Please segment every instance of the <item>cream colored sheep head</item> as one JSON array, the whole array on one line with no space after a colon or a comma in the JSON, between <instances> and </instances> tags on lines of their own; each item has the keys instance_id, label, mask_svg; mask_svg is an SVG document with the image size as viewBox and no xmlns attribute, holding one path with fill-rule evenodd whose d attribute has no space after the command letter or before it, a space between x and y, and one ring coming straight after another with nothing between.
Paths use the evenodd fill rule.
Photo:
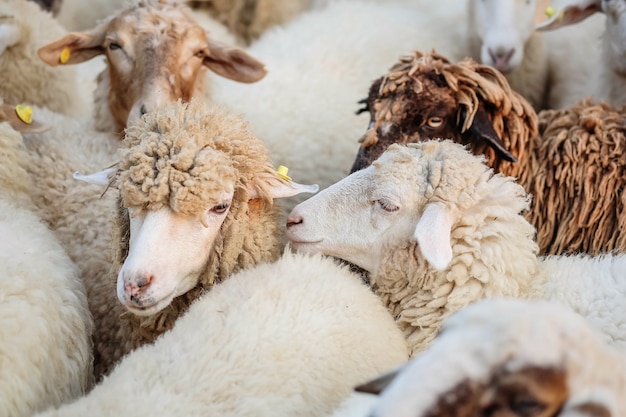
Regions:
<instances>
[{"instance_id":1,"label":"cream colored sheep head","mask_svg":"<svg viewBox=\"0 0 626 417\"><path fill-rule=\"evenodd\" d=\"M512 91L504 76L489 66L479 64L469 58L455 64L435 52L424 53L416 51L411 55L403 56L387 73L372 84L368 97L362 102L366 105L361 111L370 112L370 125L360 140L361 144L351 170L354 172L371 164L392 143L404 144L439 138L448 138L468 146L476 153L486 155L490 165L498 172L503 165L526 159L525 145L537 134L537 116L532 107L523 97Z\"/></svg>"},{"instance_id":2,"label":"cream colored sheep head","mask_svg":"<svg viewBox=\"0 0 626 417\"><path fill-rule=\"evenodd\" d=\"M108 107L120 132L131 121L162 104L180 99L187 101L201 92L204 70L208 68L220 75L236 81L249 83L259 81L266 73L263 64L240 49L227 46L211 39L203 28L191 18L186 7L177 3L158 2L153 0L141 0L109 18L90 31L71 33L39 49L39 57L51 66L80 63L100 55L106 56L108 67L98 78L98 89L107 89Z\"/></svg>"},{"instance_id":3,"label":"cream colored sheep head","mask_svg":"<svg viewBox=\"0 0 626 417\"><path fill-rule=\"evenodd\" d=\"M207 289L213 284L213 269L231 271L236 269L236 265L209 265L216 259L224 259L228 239L242 241L255 229L264 228L273 232L261 242L256 242L260 256L274 251L280 241L278 207L272 205L274 198L287 197L301 193L317 191L317 186L304 186L286 180L278 174L270 162L265 144L250 133L243 120L216 107L207 110L197 99L187 104L180 102L169 104L149 113L127 128L119 166L111 182L120 189L122 211L127 208L127 216L121 236L120 268L117 284L117 297L132 313L145 316L153 315L169 305L173 299L198 286L203 278L202 288ZM238 258L242 247L235 247L232 263L244 267L252 260ZM219 248L215 248L217 242L223 242Z\"/></svg>"},{"instance_id":4,"label":"cream colored sheep head","mask_svg":"<svg viewBox=\"0 0 626 417\"><path fill-rule=\"evenodd\" d=\"M511 208L500 208L488 194L505 194L520 201L519 211L527 207L524 190L510 178L501 176L493 177L493 172L484 163L483 158L472 155L460 145L449 140L423 142L406 146L394 144L369 167L352 174L295 207L287 218L287 236L296 251L319 252L348 261L368 271L375 276L385 268L384 262L388 254L417 242L422 256L417 253L408 262L428 265L437 270L445 270L450 263L453 255L451 232L464 224L458 224L463 213L481 211L490 216L504 215ZM454 239L464 239L459 235Z\"/></svg>"},{"instance_id":5,"label":"cream colored sheep head","mask_svg":"<svg viewBox=\"0 0 626 417\"><path fill-rule=\"evenodd\" d=\"M382 378L357 387L357 390L381 395L368 417L472 417L478 416L505 417L618 417L626 412L626 374L623 356L604 344L583 318L566 308L550 302L532 302L515 299L494 299L480 301L462 310L446 321L440 333L429 348L403 367Z\"/></svg>"}]
</instances>

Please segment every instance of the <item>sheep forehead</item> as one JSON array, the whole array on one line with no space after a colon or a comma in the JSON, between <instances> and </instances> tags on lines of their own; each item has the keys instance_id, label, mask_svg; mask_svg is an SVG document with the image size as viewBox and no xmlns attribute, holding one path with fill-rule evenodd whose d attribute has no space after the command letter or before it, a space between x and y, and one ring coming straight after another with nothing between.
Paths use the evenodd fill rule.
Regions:
<instances>
[{"instance_id":1,"label":"sheep forehead","mask_svg":"<svg viewBox=\"0 0 626 417\"><path fill-rule=\"evenodd\" d=\"M168 4L157 4L133 7L121 12L109 22L107 29L108 33L119 31L134 34L142 33L159 34L177 38L181 37L192 28L200 26L181 9Z\"/></svg>"},{"instance_id":2,"label":"sheep forehead","mask_svg":"<svg viewBox=\"0 0 626 417\"><path fill-rule=\"evenodd\" d=\"M529 302L512 299L484 300L465 308L446 321L439 335L428 350L416 358L396 379L384 394L376 416L403 415L420 415L435 406L441 397L464 387L470 382L477 385L484 385L502 374L523 373L530 369L558 371L569 377L568 372L576 369L569 363L573 360L580 361L588 354L585 338L598 341L596 337L582 318L566 308L550 302Z\"/></svg>"}]
</instances>

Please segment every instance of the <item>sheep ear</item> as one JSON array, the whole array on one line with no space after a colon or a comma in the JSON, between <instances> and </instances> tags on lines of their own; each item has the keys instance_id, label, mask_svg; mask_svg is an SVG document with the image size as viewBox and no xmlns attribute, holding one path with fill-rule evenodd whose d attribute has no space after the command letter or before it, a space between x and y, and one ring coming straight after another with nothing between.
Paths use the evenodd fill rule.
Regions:
<instances>
[{"instance_id":1,"label":"sheep ear","mask_svg":"<svg viewBox=\"0 0 626 417\"><path fill-rule=\"evenodd\" d=\"M87 175L76 172L73 174L73 178L77 180L86 182L92 184L116 188L112 176L117 171L117 167L111 167L102 171Z\"/></svg>"},{"instance_id":2,"label":"sheep ear","mask_svg":"<svg viewBox=\"0 0 626 417\"><path fill-rule=\"evenodd\" d=\"M387 388L388 385L406 368L407 364L405 364L397 368L363 384L356 386L354 390L358 392L373 394L378 395Z\"/></svg>"},{"instance_id":3,"label":"sheep ear","mask_svg":"<svg viewBox=\"0 0 626 417\"><path fill-rule=\"evenodd\" d=\"M207 55L204 60L204 65L213 71L222 76L235 81L246 83L252 83L258 81L264 77L267 72L263 63L250 55L242 49L228 46L218 41L211 40L209 42Z\"/></svg>"},{"instance_id":4,"label":"sheep ear","mask_svg":"<svg viewBox=\"0 0 626 417\"><path fill-rule=\"evenodd\" d=\"M575 4L571 4L554 13L551 18L540 24L535 27L535 30L542 31L546 31L553 30L580 22L590 16L597 12L602 12L601 4L601 0L580 0Z\"/></svg>"},{"instance_id":5,"label":"sheep ear","mask_svg":"<svg viewBox=\"0 0 626 417\"><path fill-rule=\"evenodd\" d=\"M452 217L449 211L443 203L439 202L436 202L427 204L414 232L414 238L418 243L423 256L436 270L444 270L449 264L452 259L452 251L450 238L452 225Z\"/></svg>"},{"instance_id":6,"label":"sheep ear","mask_svg":"<svg viewBox=\"0 0 626 417\"><path fill-rule=\"evenodd\" d=\"M319 190L319 186L317 184L307 185L297 183L290 180L284 180L277 183L275 181L265 186L269 189L269 194L273 199L291 197L303 193L315 193ZM259 194L258 189L253 185L249 185L248 190L249 198L252 199L261 197Z\"/></svg>"},{"instance_id":7,"label":"sheep ear","mask_svg":"<svg viewBox=\"0 0 626 417\"><path fill-rule=\"evenodd\" d=\"M54 66L61 64L77 64L91 59L96 56L103 54L104 50L103 44L106 31L105 25L101 25L89 31L69 33L60 39L44 46L37 51L39 56L47 65Z\"/></svg>"},{"instance_id":8,"label":"sheep ear","mask_svg":"<svg viewBox=\"0 0 626 417\"><path fill-rule=\"evenodd\" d=\"M34 133L41 133L51 129L52 127L48 125L41 123L34 119L29 123L25 122L23 119L18 116L16 106L12 106L4 104L0 105L0 111L5 115L6 119L9 123L13 129L23 134Z\"/></svg>"},{"instance_id":9,"label":"sheep ear","mask_svg":"<svg viewBox=\"0 0 626 417\"><path fill-rule=\"evenodd\" d=\"M517 158L509 152L495 130L483 106L480 106L477 110L471 125L467 131L462 134L465 140L470 143L485 143L490 147L503 159L512 162L518 162ZM467 109L463 106L461 110L461 121L460 125L462 125L466 117Z\"/></svg>"},{"instance_id":10,"label":"sheep ear","mask_svg":"<svg viewBox=\"0 0 626 417\"><path fill-rule=\"evenodd\" d=\"M0 26L0 55L2 55L6 49L13 46L17 44L21 39L22 34L20 26L14 23L2 23Z\"/></svg>"}]
</instances>

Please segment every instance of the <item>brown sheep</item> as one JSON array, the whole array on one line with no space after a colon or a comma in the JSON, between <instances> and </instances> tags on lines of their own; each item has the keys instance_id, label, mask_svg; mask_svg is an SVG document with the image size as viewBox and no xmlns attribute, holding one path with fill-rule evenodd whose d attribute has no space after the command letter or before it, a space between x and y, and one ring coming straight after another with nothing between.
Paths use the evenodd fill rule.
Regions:
<instances>
[{"instance_id":1,"label":"brown sheep","mask_svg":"<svg viewBox=\"0 0 626 417\"><path fill-rule=\"evenodd\" d=\"M626 182L626 146L624 118L626 111L585 100L570 109L543 111L537 115L528 102L510 88L504 77L494 69L469 59L453 64L439 54L415 52L412 56L403 57L388 73L373 83L363 110L371 113L370 127L361 139L361 145L351 172L369 165L392 143L408 143L443 137L469 145L474 152L486 154L489 165L499 172L516 178L534 198L526 218L537 228L537 240L542 254L583 253L597 254L611 251L626 252L626 234L619 232L626 229L624 189Z\"/></svg>"}]
</instances>

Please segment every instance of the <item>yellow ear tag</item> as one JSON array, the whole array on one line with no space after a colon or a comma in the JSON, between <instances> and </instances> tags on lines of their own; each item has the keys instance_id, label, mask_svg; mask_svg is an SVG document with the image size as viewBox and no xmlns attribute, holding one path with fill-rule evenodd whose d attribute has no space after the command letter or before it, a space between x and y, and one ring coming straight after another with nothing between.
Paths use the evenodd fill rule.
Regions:
<instances>
[{"instance_id":1,"label":"yellow ear tag","mask_svg":"<svg viewBox=\"0 0 626 417\"><path fill-rule=\"evenodd\" d=\"M556 12L556 10L554 7L550 6L546 8L545 13L548 18L552 18ZM564 11L562 11L557 19L557 20L561 20L562 19L564 15Z\"/></svg>"},{"instance_id":2,"label":"yellow ear tag","mask_svg":"<svg viewBox=\"0 0 626 417\"><path fill-rule=\"evenodd\" d=\"M62 51L59 58L59 62L62 64L65 64L69 60L71 53L70 49L67 47L65 47Z\"/></svg>"},{"instance_id":3,"label":"yellow ear tag","mask_svg":"<svg viewBox=\"0 0 626 417\"><path fill-rule=\"evenodd\" d=\"M32 122L32 109L30 106L24 105L16 105L15 110L17 115L21 121L27 124L31 124Z\"/></svg>"},{"instance_id":4,"label":"yellow ear tag","mask_svg":"<svg viewBox=\"0 0 626 417\"><path fill-rule=\"evenodd\" d=\"M288 171L288 168L282 165L279 165L277 169L277 174L282 178L288 181L289 181L293 180L287 175Z\"/></svg>"}]
</instances>

